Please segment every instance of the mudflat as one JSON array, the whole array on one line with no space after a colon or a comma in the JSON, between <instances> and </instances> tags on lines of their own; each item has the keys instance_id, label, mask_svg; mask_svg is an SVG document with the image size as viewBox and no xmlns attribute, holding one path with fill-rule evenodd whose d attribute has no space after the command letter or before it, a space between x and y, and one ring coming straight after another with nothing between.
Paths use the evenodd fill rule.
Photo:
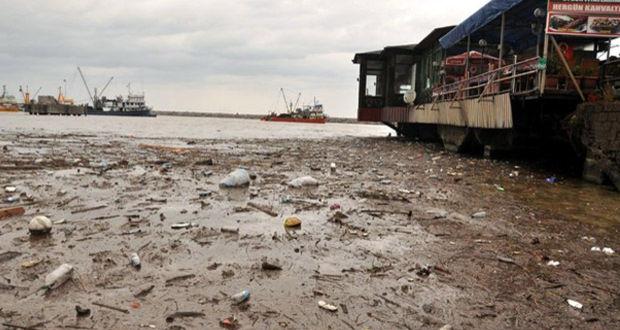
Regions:
<instances>
[{"instance_id":1,"label":"mudflat","mask_svg":"<svg viewBox=\"0 0 620 330\"><path fill-rule=\"evenodd\" d=\"M247 329L439 329L447 325L455 329L548 328L620 328L620 239L620 196L615 192L575 180L546 180L555 174L520 164L448 154L436 146L386 138L258 139L221 140L144 138L106 134L5 133L0 136L0 209L23 207L26 213L14 212L0 220L0 317L6 328L77 329L199 329L224 327ZM65 263L75 266L70 280L54 290L41 289L47 275ZM249 186L231 189L218 186L227 175L242 167L251 177ZM28 230L29 221L42 214L55 223L49 235L32 236ZM320 185L293 189L288 182L309 175ZM301 220L301 226L288 228L283 225L290 216ZM141 261L139 269L130 259L135 252Z\"/></svg>"}]
</instances>

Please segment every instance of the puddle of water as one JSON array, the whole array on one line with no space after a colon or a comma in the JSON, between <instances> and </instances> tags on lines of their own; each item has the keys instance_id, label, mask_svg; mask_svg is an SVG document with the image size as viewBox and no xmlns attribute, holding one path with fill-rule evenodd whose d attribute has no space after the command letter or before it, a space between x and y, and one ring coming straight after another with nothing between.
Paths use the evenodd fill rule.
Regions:
<instances>
[{"instance_id":1,"label":"puddle of water","mask_svg":"<svg viewBox=\"0 0 620 330\"><path fill-rule=\"evenodd\" d=\"M572 179L556 184L548 184L544 182L536 186L526 184L522 185L517 185L511 190L516 199L523 200L524 204L576 221L609 229L613 227L620 226L620 194L608 188L594 185L581 181Z\"/></svg>"}]
</instances>

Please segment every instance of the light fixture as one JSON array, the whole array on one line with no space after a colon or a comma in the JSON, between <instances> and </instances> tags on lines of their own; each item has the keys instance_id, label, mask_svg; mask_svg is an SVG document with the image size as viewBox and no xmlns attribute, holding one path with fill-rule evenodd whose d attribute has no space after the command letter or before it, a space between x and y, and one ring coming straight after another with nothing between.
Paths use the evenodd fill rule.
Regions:
<instances>
[{"instance_id":1,"label":"light fixture","mask_svg":"<svg viewBox=\"0 0 620 330\"><path fill-rule=\"evenodd\" d=\"M546 11L542 8L536 8L534 11L534 17L539 18L544 18L546 15Z\"/></svg>"},{"instance_id":2,"label":"light fixture","mask_svg":"<svg viewBox=\"0 0 620 330\"><path fill-rule=\"evenodd\" d=\"M479 44L480 47L486 47L488 46L488 42L484 39L480 39L478 44Z\"/></svg>"}]
</instances>

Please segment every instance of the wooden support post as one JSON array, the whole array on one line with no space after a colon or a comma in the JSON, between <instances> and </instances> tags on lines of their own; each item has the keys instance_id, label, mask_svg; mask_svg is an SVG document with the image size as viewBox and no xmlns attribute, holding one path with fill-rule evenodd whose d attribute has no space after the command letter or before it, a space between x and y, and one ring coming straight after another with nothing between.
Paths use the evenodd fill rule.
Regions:
<instances>
[{"instance_id":1,"label":"wooden support post","mask_svg":"<svg viewBox=\"0 0 620 330\"><path fill-rule=\"evenodd\" d=\"M478 99L478 103L481 102L486 93L488 89L493 83L499 71L497 71L491 75L489 80L485 86L482 93L481 94Z\"/></svg>"},{"instance_id":2,"label":"wooden support post","mask_svg":"<svg viewBox=\"0 0 620 330\"><path fill-rule=\"evenodd\" d=\"M513 60L512 71L511 90L512 93L515 93L516 85L517 64L518 60L518 56L516 55L514 55Z\"/></svg>"},{"instance_id":3,"label":"wooden support post","mask_svg":"<svg viewBox=\"0 0 620 330\"><path fill-rule=\"evenodd\" d=\"M501 18L501 25L500 36L499 55L499 59L498 68L502 68L503 60L504 37L505 27L505 15L506 14L502 13Z\"/></svg>"},{"instance_id":4,"label":"wooden support post","mask_svg":"<svg viewBox=\"0 0 620 330\"><path fill-rule=\"evenodd\" d=\"M555 49L563 64L579 94L582 100L584 101L586 100L584 95L579 84L576 79L560 47L557 42L553 36L550 37Z\"/></svg>"},{"instance_id":5,"label":"wooden support post","mask_svg":"<svg viewBox=\"0 0 620 330\"><path fill-rule=\"evenodd\" d=\"M543 70L542 74L539 80L538 79L540 93L541 97L544 94L546 83L547 68L544 69L546 70ZM548 64L548 57L549 41L549 37L550 37L546 32L545 35L543 53L543 57L547 62Z\"/></svg>"},{"instance_id":6,"label":"wooden support post","mask_svg":"<svg viewBox=\"0 0 620 330\"><path fill-rule=\"evenodd\" d=\"M466 80L470 78L470 62L471 42L471 36L468 35L467 40L467 53L465 67L465 78Z\"/></svg>"}]
</instances>

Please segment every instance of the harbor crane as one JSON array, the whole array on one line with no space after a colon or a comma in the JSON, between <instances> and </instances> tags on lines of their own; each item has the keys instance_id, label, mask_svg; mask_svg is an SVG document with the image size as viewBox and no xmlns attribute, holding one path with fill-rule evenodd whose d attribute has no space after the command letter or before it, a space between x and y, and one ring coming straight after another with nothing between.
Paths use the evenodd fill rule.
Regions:
<instances>
[{"instance_id":1,"label":"harbor crane","mask_svg":"<svg viewBox=\"0 0 620 330\"><path fill-rule=\"evenodd\" d=\"M82 71L80 67L78 66L77 68L82 80L90 98L93 103L93 107L96 108L99 101L100 96L102 96L107 88L108 88L114 77L111 77L100 91L98 94L98 88L94 88L94 94L92 93L91 92L87 82Z\"/></svg>"}]
</instances>

